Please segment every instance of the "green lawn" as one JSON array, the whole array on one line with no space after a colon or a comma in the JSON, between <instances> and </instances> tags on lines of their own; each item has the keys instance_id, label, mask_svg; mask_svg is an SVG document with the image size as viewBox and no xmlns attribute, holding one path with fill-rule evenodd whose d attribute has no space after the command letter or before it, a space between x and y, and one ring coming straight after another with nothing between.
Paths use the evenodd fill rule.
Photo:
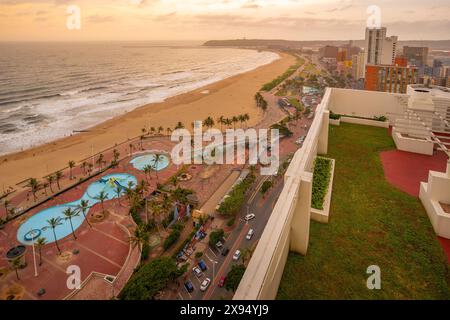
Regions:
<instances>
[{"instance_id":1,"label":"green lawn","mask_svg":"<svg viewBox=\"0 0 450 320\"><path fill-rule=\"evenodd\" d=\"M341 123L340 127L330 126L328 157L336 159L330 221L328 225L311 222L310 243L308 253L305 257L291 253L288 259L278 293L278 299L450 299L450 284L449 265L434 233L425 211L418 199L396 189L385 180L379 153L380 151L394 148L394 144L386 129ZM366 270L369 265L378 265L381 269L381 290L369 290L366 286L367 275Z\"/></svg>"}]
</instances>

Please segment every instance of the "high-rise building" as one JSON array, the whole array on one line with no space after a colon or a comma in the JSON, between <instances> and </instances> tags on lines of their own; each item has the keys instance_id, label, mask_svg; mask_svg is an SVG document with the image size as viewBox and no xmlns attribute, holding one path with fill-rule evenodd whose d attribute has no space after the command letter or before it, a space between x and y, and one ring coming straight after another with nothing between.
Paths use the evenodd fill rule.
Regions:
<instances>
[{"instance_id":1,"label":"high-rise building","mask_svg":"<svg viewBox=\"0 0 450 320\"><path fill-rule=\"evenodd\" d=\"M364 77L365 57L365 53L366 52L362 51L352 56L352 77L356 80L363 79Z\"/></svg>"},{"instance_id":2,"label":"high-rise building","mask_svg":"<svg viewBox=\"0 0 450 320\"><path fill-rule=\"evenodd\" d=\"M366 46L365 50L367 59L366 60L367 64L379 65L383 64L388 65L394 64L396 53L396 49L398 38L395 36L390 37L386 37L387 28L383 27L381 28L366 28L365 46Z\"/></svg>"},{"instance_id":3,"label":"high-rise building","mask_svg":"<svg viewBox=\"0 0 450 320\"><path fill-rule=\"evenodd\" d=\"M427 47L414 47L404 46L403 49L403 54L408 60L410 64L410 65L419 66L417 67L426 66L427 64L429 48Z\"/></svg>"},{"instance_id":4,"label":"high-rise building","mask_svg":"<svg viewBox=\"0 0 450 320\"><path fill-rule=\"evenodd\" d=\"M366 28L365 41L365 49L366 55L365 64L376 65L393 65L395 61L397 46L398 37L394 36L386 37L387 30L384 26L380 28Z\"/></svg>"},{"instance_id":5,"label":"high-rise building","mask_svg":"<svg viewBox=\"0 0 450 320\"><path fill-rule=\"evenodd\" d=\"M366 65L365 84L365 90L395 93L406 93L408 85L417 83L418 73L416 67L404 67L392 65Z\"/></svg>"},{"instance_id":6,"label":"high-rise building","mask_svg":"<svg viewBox=\"0 0 450 320\"><path fill-rule=\"evenodd\" d=\"M394 65L402 67L407 67L408 65L408 61L406 57L404 56L396 56Z\"/></svg>"},{"instance_id":7,"label":"high-rise building","mask_svg":"<svg viewBox=\"0 0 450 320\"><path fill-rule=\"evenodd\" d=\"M339 48L335 46L328 46L328 45L319 49L319 54L320 58L328 58L333 59L331 58L337 59L338 53Z\"/></svg>"}]
</instances>

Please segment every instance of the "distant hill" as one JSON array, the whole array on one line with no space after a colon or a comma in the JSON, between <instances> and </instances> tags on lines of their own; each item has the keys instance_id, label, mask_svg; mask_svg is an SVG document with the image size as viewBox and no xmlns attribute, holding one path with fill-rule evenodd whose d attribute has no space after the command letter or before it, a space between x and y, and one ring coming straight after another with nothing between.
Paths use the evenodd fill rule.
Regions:
<instances>
[{"instance_id":1,"label":"distant hill","mask_svg":"<svg viewBox=\"0 0 450 320\"><path fill-rule=\"evenodd\" d=\"M349 40L311 41L296 41L273 39L237 39L233 40L209 40L202 45L214 47L216 46L235 47L271 47L290 48L290 49L306 47L319 47L327 45L341 46L342 45L348 44ZM413 40L409 41L399 41L399 47L408 46L424 46L428 47L432 50L450 50L450 40ZM354 40L353 42L355 46L364 47L364 40Z\"/></svg>"}]
</instances>

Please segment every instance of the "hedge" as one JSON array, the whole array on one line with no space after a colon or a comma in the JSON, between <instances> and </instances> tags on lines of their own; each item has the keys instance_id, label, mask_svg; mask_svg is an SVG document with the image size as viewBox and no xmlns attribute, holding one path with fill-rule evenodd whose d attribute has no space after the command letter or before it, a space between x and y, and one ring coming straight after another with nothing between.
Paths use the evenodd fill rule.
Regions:
<instances>
[{"instance_id":1,"label":"hedge","mask_svg":"<svg viewBox=\"0 0 450 320\"><path fill-rule=\"evenodd\" d=\"M303 59L297 59L297 61L295 65L293 65L286 71L281 75L275 79L270 82L265 84L261 89L261 91L269 91L271 90L280 84L285 80L294 74L298 69L304 62Z\"/></svg>"},{"instance_id":2,"label":"hedge","mask_svg":"<svg viewBox=\"0 0 450 320\"><path fill-rule=\"evenodd\" d=\"M249 174L242 182L235 186L231 192L230 191L229 197L224 200L219 207L218 212L226 216L232 216L236 214L241 208L243 204L245 199L245 195L249 188L253 183L256 177L252 174Z\"/></svg>"},{"instance_id":3,"label":"hedge","mask_svg":"<svg viewBox=\"0 0 450 320\"><path fill-rule=\"evenodd\" d=\"M314 163L313 183L312 188L312 197L311 206L316 209L323 210L324 199L328 191L329 184L331 176L332 163L331 159L321 157L317 157Z\"/></svg>"}]
</instances>

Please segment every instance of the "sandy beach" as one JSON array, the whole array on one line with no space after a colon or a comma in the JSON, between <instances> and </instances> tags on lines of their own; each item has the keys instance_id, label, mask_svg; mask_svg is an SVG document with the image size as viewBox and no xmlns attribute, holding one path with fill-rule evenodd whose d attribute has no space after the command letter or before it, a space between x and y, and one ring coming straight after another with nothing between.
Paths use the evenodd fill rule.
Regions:
<instances>
[{"instance_id":1,"label":"sandy beach","mask_svg":"<svg viewBox=\"0 0 450 320\"><path fill-rule=\"evenodd\" d=\"M249 125L256 125L262 119L262 112L257 109L254 100L254 95L264 83L269 82L282 73L295 62L295 58L285 54L280 54L281 58L270 64L258 68L252 71L229 78L187 93L170 98L162 103L150 104L141 107L98 125L85 132L61 139L24 151L0 157L0 188L6 188L31 177L40 178L67 166L68 161L73 160L77 161L90 156L93 148L95 153L110 147L117 143L121 143L132 137L138 136L143 128L156 127L173 128L179 120L190 130L190 123L196 120L203 120L210 115L214 120L221 116L230 117L245 113L250 115Z\"/></svg>"}]
</instances>

